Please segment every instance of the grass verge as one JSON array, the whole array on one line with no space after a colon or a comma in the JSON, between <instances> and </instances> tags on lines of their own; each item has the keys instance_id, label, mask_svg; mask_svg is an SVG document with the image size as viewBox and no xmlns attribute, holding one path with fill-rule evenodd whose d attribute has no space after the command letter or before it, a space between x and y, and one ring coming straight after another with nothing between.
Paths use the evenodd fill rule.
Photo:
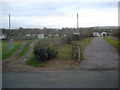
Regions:
<instances>
[{"instance_id":1,"label":"grass verge","mask_svg":"<svg viewBox=\"0 0 120 90\"><path fill-rule=\"evenodd\" d=\"M58 48L58 53L59 51L57 58L61 60L71 60L72 59L71 55L72 56L71 54L72 46L71 44L64 44L66 45L62 45L62 46ZM73 43L77 43L77 44L81 43L82 45L82 49L81 52L82 50L81 55L82 53L81 57L83 61L85 59L84 50L89 43L93 40L92 36L91 38L86 38L79 41L73 41Z\"/></svg>"},{"instance_id":2,"label":"grass verge","mask_svg":"<svg viewBox=\"0 0 120 90\"><path fill-rule=\"evenodd\" d=\"M32 41L31 41L27 43L22 50L17 57L18 58L19 58L26 54Z\"/></svg>"},{"instance_id":3,"label":"grass verge","mask_svg":"<svg viewBox=\"0 0 120 90\"><path fill-rule=\"evenodd\" d=\"M37 67L44 67L44 62L37 62L37 58L33 55L30 59L28 59L26 63L28 63L26 64L32 66Z\"/></svg>"},{"instance_id":4,"label":"grass verge","mask_svg":"<svg viewBox=\"0 0 120 90\"><path fill-rule=\"evenodd\" d=\"M8 41L6 40L4 41L2 41L2 60L3 60L7 58L8 58L14 54L25 41L21 40L23 41L14 41L14 47L9 53L8 50Z\"/></svg>"},{"instance_id":5,"label":"grass verge","mask_svg":"<svg viewBox=\"0 0 120 90\"><path fill-rule=\"evenodd\" d=\"M81 43L82 44L81 51L81 56L82 60L85 60L85 56L84 53L85 49L89 43L91 43L93 39L93 37L89 37L91 38L86 38L79 41L75 41L73 42L78 44Z\"/></svg>"},{"instance_id":6,"label":"grass verge","mask_svg":"<svg viewBox=\"0 0 120 90\"><path fill-rule=\"evenodd\" d=\"M120 49L119 51L120 45L120 41L116 40L118 39L114 37L104 37L104 39L114 47L115 47L115 48L118 52L120 55Z\"/></svg>"}]
</instances>

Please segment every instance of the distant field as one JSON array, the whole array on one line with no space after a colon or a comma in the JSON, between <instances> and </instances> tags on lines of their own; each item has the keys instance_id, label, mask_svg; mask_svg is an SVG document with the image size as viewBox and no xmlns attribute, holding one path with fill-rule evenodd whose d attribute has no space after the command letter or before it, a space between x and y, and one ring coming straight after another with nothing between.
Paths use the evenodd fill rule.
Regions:
<instances>
[{"instance_id":1,"label":"distant field","mask_svg":"<svg viewBox=\"0 0 120 90\"><path fill-rule=\"evenodd\" d=\"M114 47L115 47L115 48L119 53L120 55L120 49L119 51L120 46L120 42L117 37L104 37L104 39L108 42Z\"/></svg>"},{"instance_id":2,"label":"distant field","mask_svg":"<svg viewBox=\"0 0 120 90\"><path fill-rule=\"evenodd\" d=\"M2 43L2 60L3 60L9 57L16 52L21 45L25 42L24 40L20 40L14 41L14 47L9 53L8 48L9 46L8 41L8 40L3 40Z\"/></svg>"}]
</instances>

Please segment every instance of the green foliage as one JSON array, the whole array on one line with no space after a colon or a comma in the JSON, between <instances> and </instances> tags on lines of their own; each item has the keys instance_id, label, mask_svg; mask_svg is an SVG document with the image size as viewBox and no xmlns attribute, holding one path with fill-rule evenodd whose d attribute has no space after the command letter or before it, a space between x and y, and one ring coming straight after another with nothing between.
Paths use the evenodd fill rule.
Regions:
<instances>
[{"instance_id":1,"label":"green foliage","mask_svg":"<svg viewBox=\"0 0 120 90\"><path fill-rule=\"evenodd\" d=\"M51 44L38 42L35 46L34 49L34 53L37 58L37 61L40 62L52 59L56 57L58 53L55 48L54 48L51 46L49 45Z\"/></svg>"},{"instance_id":2,"label":"green foliage","mask_svg":"<svg viewBox=\"0 0 120 90\"><path fill-rule=\"evenodd\" d=\"M44 67L44 65L45 67L44 62L39 62L37 61L37 57L33 56L29 59L28 59L26 63L28 64L26 65L30 65L36 67Z\"/></svg>"},{"instance_id":3,"label":"green foliage","mask_svg":"<svg viewBox=\"0 0 120 90\"><path fill-rule=\"evenodd\" d=\"M71 56L71 45L69 44L65 44L64 46L59 48L58 51L59 51L58 56L57 58L61 60L71 60L72 59Z\"/></svg>"},{"instance_id":4,"label":"green foliage","mask_svg":"<svg viewBox=\"0 0 120 90\"><path fill-rule=\"evenodd\" d=\"M88 44L91 43L92 39L93 40L92 36L91 38L86 38L82 39L79 41L75 41L73 42L78 44L81 43L82 44L81 51L81 56L82 60L86 60L85 59L84 51Z\"/></svg>"},{"instance_id":5,"label":"green foliage","mask_svg":"<svg viewBox=\"0 0 120 90\"><path fill-rule=\"evenodd\" d=\"M80 39L80 35L72 35L72 39L75 41L79 41Z\"/></svg>"},{"instance_id":6,"label":"green foliage","mask_svg":"<svg viewBox=\"0 0 120 90\"><path fill-rule=\"evenodd\" d=\"M72 37L70 36L66 36L68 37L63 37L62 40L63 43L72 44Z\"/></svg>"},{"instance_id":7,"label":"green foliage","mask_svg":"<svg viewBox=\"0 0 120 90\"><path fill-rule=\"evenodd\" d=\"M26 54L29 48L29 44L30 45L32 41L31 41L27 43L22 50L17 57L18 58Z\"/></svg>"},{"instance_id":8,"label":"green foliage","mask_svg":"<svg viewBox=\"0 0 120 90\"><path fill-rule=\"evenodd\" d=\"M72 44L63 43L65 44L62 45L62 44L58 46L60 48L56 48L55 52L57 50L58 51L58 55L57 55L56 59L61 61L62 59L62 63L66 62L68 59L68 61L73 60L72 57L71 51L72 49ZM46 61L46 60L39 59L42 57L38 58L34 53L33 55L30 59L28 59L26 63L29 65L36 67L41 67L45 66ZM51 47L48 43L44 42L39 41L41 42L35 43L35 46L33 52L34 52L36 47L37 52L41 53L40 50L41 52L42 50L42 54L37 54L39 55L46 54L44 55L45 57L48 56L47 53L43 53L43 51L46 51L47 49L47 47ZM82 55L82 60L84 60L85 59L84 52L85 47L91 42L93 38L86 38L84 39L83 39L79 41L73 41L73 43L78 43L76 44L81 43L82 43L82 53L81 51ZM52 51L48 49L49 53L50 52ZM53 55L52 52L51 54ZM45 62L41 62L44 61L45 61ZM38 47L40 48L37 48Z\"/></svg>"},{"instance_id":9,"label":"green foliage","mask_svg":"<svg viewBox=\"0 0 120 90\"><path fill-rule=\"evenodd\" d=\"M2 60L6 59L7 58L8 58L14 54L25 41L22 40L14 41L14 47L9 53L8 50L8 45L9 47L8 42L9 41L5 40L3 41L2 42Z\"/></svg>"},{"instance_id":10,"label":"green foliage","mask_svg":"<svg viewBox=\"0 0 120 90\"><path fill-rule=\"evenodd\" d=\"M120 55L120 49L119 51L120 47L120 41L119 41L114 37L104 37L104 39L114 47L115 47L115 48L119 53Z\"/></svg>"},{"instance_id":11,"label":"green foliage","mask_svg":"<svg viewBox=\"0 0 120 90\"><path fill-rule=\"evenodd\" d=\"M58 55L58 59L65 60L71 60L72 58L72 54L71 53L72 49L72 45L70 44L65 44L65 45L59 48L58 51L59 51ZM86 39L82 39L78 41L73 41L74 44L78 44L81 43L82 44L81 57L83 61L85 58L84 54L84 50L89 43L94 39L92 38L84 38Z\"/></svg>"}]
</instances>

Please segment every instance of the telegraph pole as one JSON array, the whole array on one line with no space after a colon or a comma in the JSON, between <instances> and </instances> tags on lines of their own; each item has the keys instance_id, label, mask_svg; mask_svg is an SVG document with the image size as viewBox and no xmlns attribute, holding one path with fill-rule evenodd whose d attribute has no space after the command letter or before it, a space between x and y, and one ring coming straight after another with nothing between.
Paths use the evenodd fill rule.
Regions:
<instances>
[{"instance_id":1,"label":"telegraph pole","mask_svg":"<svg viewBox=\"0 0 120 90\"><path fill-rule=\"evenodd\" d=\"M11 27L10 18L10 13L9 15L9 31Z\"/></svg>"},{"instance_id":2,"label":"telegraph pole","mask_svg":"<svg viewBox=\"0 0 120 90\"><path fill-rule=\"evenodd\" d=\"M77 30L79 27L79 19L78 21L79 17L77 12Z\"/></svg>"}]
</instances>

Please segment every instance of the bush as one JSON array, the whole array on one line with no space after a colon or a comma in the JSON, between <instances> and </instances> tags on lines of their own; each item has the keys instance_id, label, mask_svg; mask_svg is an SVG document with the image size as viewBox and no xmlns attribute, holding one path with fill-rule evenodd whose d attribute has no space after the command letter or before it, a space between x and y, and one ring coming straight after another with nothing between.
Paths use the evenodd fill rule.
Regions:
<instances>
[{"instance_id":1,"label":"bush","mask_svg":"<svg viewBox=\"0 0 120 90\"><path fill-rule=\"evenodd\" d=\"M43 61L52 59L56 57L58 53L55 48L54 48L51 46L49 45L51 44L38 42L35 46L34 49L34 53L37 58L38 62L43 62Z\"/></svg>"},{"instance_id":2,"label":"bush","mask_svg":"<svg viewBox=\"0 0 120 90\"><path fill-rule=\"evenodd\" d=\"M80 39L80 35L72 35L72 39L75 41L79 41Z\"/></svg>"},{"instance_id":3,"label":"bush","mask_svg":"<svg viewBox=\"0 0 120 90\"><path fill-rule=\"evenodd\" d=\"M68 37L63 37L62 40L63 43L72 44L72 37L70 36L66 36Z\"/></svg>"}]
</instances>

